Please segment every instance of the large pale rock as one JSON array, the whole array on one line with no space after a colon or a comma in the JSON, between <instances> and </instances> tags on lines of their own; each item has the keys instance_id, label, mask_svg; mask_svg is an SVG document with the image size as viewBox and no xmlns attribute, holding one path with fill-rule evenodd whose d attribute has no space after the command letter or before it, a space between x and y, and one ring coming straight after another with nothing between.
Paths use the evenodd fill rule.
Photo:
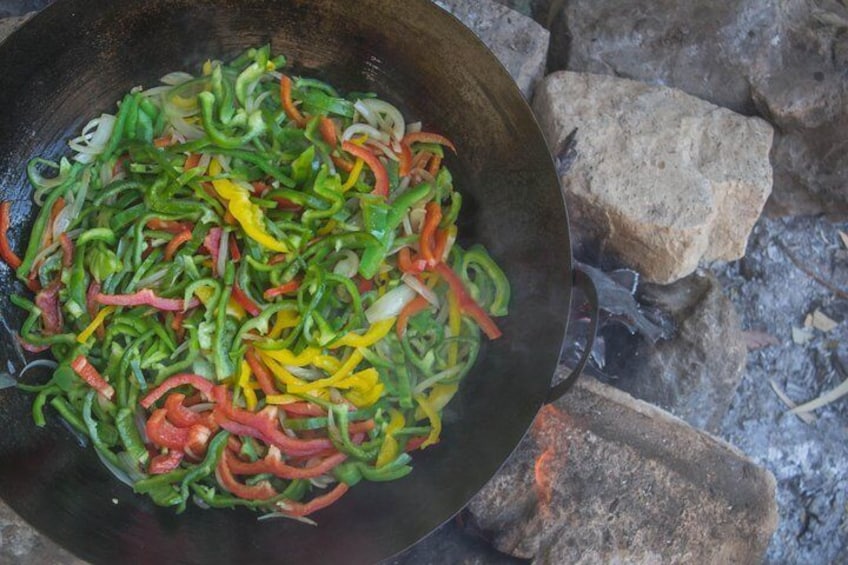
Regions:
<instances>
[{"instance_id":1,"label":"large pale rock","mask_svg":"<svg viewBox=\"0 0 848 565\"><path fill-rule=\"evenodd\" d=\"M549 40L549 32L530 18L519 13L492 0L435 0L436 4L449 11L474 32L496 56L511 75L526 98L531 99L534 87L544 76Z\"/></svg>"},{"instance_id":2,"label":"large pale rock","mask_svg":"<svg viewBox=\"0 0 848 565\"><path fill-rule=\"evenodd\" d=\"M482 531L490 533L497 549L539 563L760 563L778 520L774 477L729 444L694 429L682 421L613 388L585 378L558 402L543 408L532 429L502 469L470 503L469 508Z\"/></svg>"},{"instance_id":3,"label":"large pale rock","mask_svg":"<svg viewBox=\"0 0 848 565\"><path fill-rule=\"evenodd\" d=\"M577 159L568 174L562 178L566 200L573 217L577 238L600 238L604 252L610 252L652 282L669 283L693 272L701 260L735 260L744 254L747 238L771 190L772 172L768 157L773 135L772 128L760 118L747 118L676 90L608 76L563 71L548 75L537 90L533 106L551 148L558 153L570 132L577 128Z\"/></svg>"}]
</instances>

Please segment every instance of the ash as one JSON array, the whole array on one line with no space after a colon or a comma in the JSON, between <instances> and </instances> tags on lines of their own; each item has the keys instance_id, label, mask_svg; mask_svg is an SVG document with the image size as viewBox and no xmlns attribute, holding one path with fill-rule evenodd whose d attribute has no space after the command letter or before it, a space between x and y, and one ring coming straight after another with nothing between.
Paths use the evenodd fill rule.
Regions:
<instances>
[{"instance_id":1,"label":"ash","mask_svg":"<svg viewBox=\"0 0 848 565\"><path fill-rule=\"evenodd\" d=\"M768 563L848 563L848 495L848 396L815 411L816 421L809 425L791 414L769 385L770 378L799 405L838 385L844 378L837 369L839 360L848 365L848 301L814 280L791 261L785 249L794 255L797 262L839 288L848 288L848 250L841 242L837 230L848 231L848 223L831 223L822 218L794 218L772 219L762 217L751 236L745 258L729 264L713 264L713 268L739 312L745 331L767 332L781 343L749 351L745 375L719 433L775 474L781 521L767 552ZM803 328L806 315L818 308L840 324L827 333L812 329L810 341L800 345L793 337L793 328Z\"/></svg>"}]
</instances>

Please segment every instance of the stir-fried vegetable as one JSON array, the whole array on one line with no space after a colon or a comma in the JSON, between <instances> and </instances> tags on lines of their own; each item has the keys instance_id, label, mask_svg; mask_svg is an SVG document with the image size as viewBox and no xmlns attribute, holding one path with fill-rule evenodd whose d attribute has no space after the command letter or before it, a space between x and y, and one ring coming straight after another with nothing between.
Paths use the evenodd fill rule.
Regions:
<instances>
[{"instance_id":1,"label":"stir-fried vegetable","mask_svg":"<svg viewBox=\"0 0 848 565\"><path fill-rule=\"evenodd\" d=\"M409 452L439 442L442 411L477 358L481 331L493 340L502 334L491 316L506 316L510 290L504 274L479 244L465 252L455 241L461 200L443 163L443 146L455 151L452 141L407 122L395 107L370 95L344 96L320 81L281 74L285 59L271 56L268 46L249 50L229 64L208 61L199 77L174 72L162 78L163 85L126 94L115 115L101 114L71 142L72 159L34 159L27 169L40 209L23 255L17 255L8 236L11 203L0 203L0 256L36 296L12 296L13 302L29 314L19 333L20 344L30 352L50 350L57 362L47 383L18 385L35 394L33 417L42 426L48 405L90 441L107 468L158 504L184 509L190 498L209 508L242 506L298 520L334 502L359 481L394 481L411 472Z\"/></svg>"}]
</instances>

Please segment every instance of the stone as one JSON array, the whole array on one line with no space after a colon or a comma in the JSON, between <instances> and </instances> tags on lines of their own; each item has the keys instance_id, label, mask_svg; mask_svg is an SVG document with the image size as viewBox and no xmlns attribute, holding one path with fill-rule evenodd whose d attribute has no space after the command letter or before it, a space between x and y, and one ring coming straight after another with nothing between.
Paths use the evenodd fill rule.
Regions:
<instances>
[{"instance_id":1,"label":"stone","mask_svg":"<svg viewBox=\"0 0 848 565\"><path fill-rule=\"evenodd\" d=\"M730 0L725 2L660 0L649 2L641 0L571 0L567 2L552 0L551 39L550 70L567 70L606 74L674 87L719 105L744 113L753 113L748 70L760 55L767 52L780 24L778 0Z\"/></svg>"},{"instance_id":2,"label":"stone","mask_svg":"<svg viewBox=\"0 0 848 565\"><path fill-rule=\"evenodd\" d=\"M0 18L0 42L4 41L7 37L21 25L27 21L35 13L30 13L25 15L5 18Z\"/></svg>"},{"instance_id":3,"label":"stone","mask_svg":"<svg viewBox=\"0 0 848 565\"><path fill-rule=\"evenodd\" d=\"M36 532L2 501L0 501L0 563L11 565L84 565L84 562L77 559L47 538Z\"/></svg>"},{"instance_id":4,"label":"stone","mask_svg":"<svg viewBox=\"0 0 848 565\"><path fill-rule=\"evenodd\" d=\"M751 70L752 93L757 109L773 123L779 132L772 155L775 166L775 191L768 208L770 214L814 214L824 212L840 218L848 218L848 134L848 73L848 7L838 1L800 2L789 3L784 15L786 29L775 53Z\"/></svg>"},{"instance_id":5,"label":"stone","mask_svg":"<svg viewBox=\"0 0 848 565\"><path fill-rule=\"evenodd\" d=\"M848 216L848 155L845 132L848 127L848 75L844 72L848 59L848 6L841 0L730 0L726 2L658 0L647 2L640 0L503 0L531 13L551 30L548 71L566 70L606 74L674 87L714 103L745 114L759 114L773 124L777 131L772 159L775 166L774 191L766 210L771 214L814 214L824 212L841 219Z\"/></svg>"},{"instance_id":6,"label":"stone","mask_svg":"<svg viewBox=\"0 0 848 565\"><path fill-rule=\"evenodd\" d=\"M668 284L693 272L701 260L734 260L744 255L748 235L760 214L771 189L772 171L768 158L773 136L772 128L762 119L746 117L670 88L602 75L561 71L547 76L536 91L533 107L550 147L557 153L570 133L577 128L577 159L562 181L576 242L599 241L602 253L610 253L650 282Z\"/></svg>"},{"instance_id":7,"label":"stone","mask_svg":"<svg viewBox=\"0 0 848 565\"><path fill-rule=\"evenodd\" d=\"M530 18L492 0L435 0L436 4L450 12L479 37L500 61L516 82L524 96L529 100L537 83L542 79L546 65L549 37L549 32Z\"/></svg>"},{"instance_id":8,"label":"stone","mask_svg":"<svg viewBox=\"0 0 848 565\"><path fill-rule=\"evenodd\" d=\"M672 338L652 343L647 340L636 340L634 349L608 360L604 372L617 378L610 383L642 400L666 409L695 427L717 433L742 378L747 359L747 349L738 315L732 302L725 296L721 283L709 272L695 273L668 286L644 285L640 290L640 301L671 315L677 329ZM609 342L607 350L617 350L621 348Z\"/></svg>"},{"instance_id":9,"label":"stone","mask_svg":"<svg viewBox=\"0 0 848 565\"><path fill-rule=\"evenodd\" d=\"M774 477L732 446L618 390L585 377L558 402L543 408L532 429L499 473L470 503L469 509L481 531L487 532L496 548L517 557L545 563L760 563L778 520Z\"/></svg>"}]
</instances>

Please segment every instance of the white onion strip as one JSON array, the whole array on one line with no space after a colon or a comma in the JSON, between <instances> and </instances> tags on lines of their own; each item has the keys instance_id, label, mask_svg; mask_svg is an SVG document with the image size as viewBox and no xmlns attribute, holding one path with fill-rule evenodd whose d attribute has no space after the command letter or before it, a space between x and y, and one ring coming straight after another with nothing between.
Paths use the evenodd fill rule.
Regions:
<instances>
[{"instance_id":1,"label":"white onion strip","mask_svg":"<svg viewBox=\"0 0 848 565\"><path fill-rule=\"evenodd\" d=\"M437 308L441 305L438 298L432 289L423 284L417 277L406 272L402 277L402 281L414 291L421 296L431 304Z\"/></svg>"},{"instance_id":2,"label":"white onion strip","mask_svg":"<svg viewBox=\"0 0 848 565\"><path fill-rule=\"evenodd\" d=\"M372 324L399 315L405 306L415 298L416 292L411 288L405 284L399 286L385 294L372 304L365 312L366 319Z\"/></svg>"}]
</instances>

